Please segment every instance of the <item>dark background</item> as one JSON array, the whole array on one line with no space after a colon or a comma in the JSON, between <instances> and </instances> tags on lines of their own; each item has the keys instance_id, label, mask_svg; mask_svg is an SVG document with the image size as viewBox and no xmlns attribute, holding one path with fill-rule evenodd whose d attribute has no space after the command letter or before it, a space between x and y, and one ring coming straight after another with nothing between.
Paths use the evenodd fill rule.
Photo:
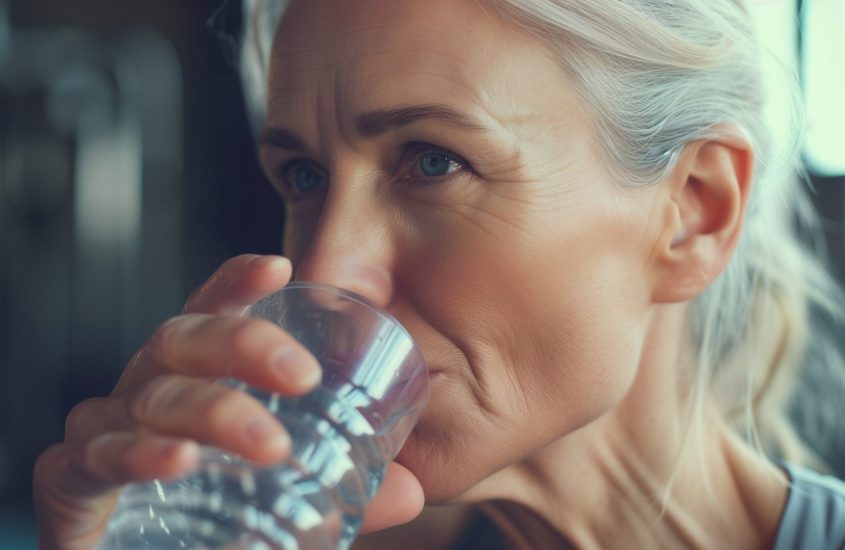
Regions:
<instances>
[{"instance_id":1,"label":"dark background","mask_svg":"<svg viewBox=\"0 0 845 550\"><path fill-rule=\"evenodd\" d=\"M227 258L243 252L276 253L283 219L280 201L260 174L235 72L227 52L205 24L220 3L210 0L0 0L0 548L29 548L36 544L30 493L31 467L39 451L62 438L64 417L75 402L108 393L131 355L161 321L177 313L186 295ZM828 239L838 273L843 273L843 178L814 176L818 205L828 223Z\"/></svg>"},{"instance_id":2,"label":"dark background","mask_svg":"<svg viewBox=\"0 0 845 550\"><path fill-rule=\"evenodd\" d=\"M278 253L283 212L281 202L260 173L241 96L239 79L225 50L205 23L220 3L207 0L0 0L0 417L0 549L35 547L30 491L32 465L39 451L62 438L65 415L74 404L88 397L108 394L130 356L161 321L178 313L187 294L227 258L240 253ZM139 217L133 231L117 230L111 242L89 242L90 198L78 189L79 172L103 144L126 142L119 149L142 167L140 181L107 164L113 149L100 152L104 165L99 190L125 204L92 228L108 233L127 211ZM103 113L84 102L90 94L111 105ZM121 138L126 118L131 130L142 137ZM103 119L97 128L85 128L85 117Z\"/></svg>"}]
</instances>

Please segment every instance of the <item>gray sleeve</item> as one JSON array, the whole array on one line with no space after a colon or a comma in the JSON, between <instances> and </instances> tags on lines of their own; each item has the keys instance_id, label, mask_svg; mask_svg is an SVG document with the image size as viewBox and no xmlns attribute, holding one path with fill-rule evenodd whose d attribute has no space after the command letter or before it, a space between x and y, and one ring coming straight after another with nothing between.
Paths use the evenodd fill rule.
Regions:
<instances>
[{"instance_id":1,"label":"gray sleeve","mask_svg":"<svg viewBox=\"0 0 845 550\"><path fill-rule=\"evenodd\" d=\"M810 549L814 550L845 549L845 483L835 478L818 474L809 470L785 464L783 466L790 478L792 484L775 543L774 550Z\"/></svg>"}]
</instances>

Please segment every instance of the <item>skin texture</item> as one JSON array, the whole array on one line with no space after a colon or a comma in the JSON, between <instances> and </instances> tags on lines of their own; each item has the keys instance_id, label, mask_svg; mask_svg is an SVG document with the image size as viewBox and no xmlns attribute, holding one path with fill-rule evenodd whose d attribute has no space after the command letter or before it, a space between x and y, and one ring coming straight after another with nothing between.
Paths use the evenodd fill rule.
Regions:
<instances>
[{"instance_id":1,"label":"skin texture","mask_svg":"<svg viewBox=\"0 0 845 550\"><path fill-rule=\"evenodd\" d=\"M394 313L419 341L430 366L441 371L430 407L400 459L419 476L430 500L451 499L486 476L601 415L621 399L634 379L649 313L650 283L646 264L653 246L647 230L654 229L654 191L624 193L605 180L590 144L591 129L583 108L551 59L532 40L481 14L483 25L469 32L444 33L442 18L423 24L432 12L425 5L386 7L376 26L363 4L338 17L330 3L295 3L281 27L271 72L269 127L283 127L297 133L330 182L327 192L310 192L288 202L285 250L300 278L334 283L367 295ZM434 121L412 124L374 139L358 135L354 118L362 112L434 101L472 116L490 132L461 131ZM422 141L452 151L471 165L438 182L407 182L416 158L403 154L403 146ZM301 157L275 147L263 147L262 158L268 174L291 199L279 174L286 163ZM481 43L479 33L508 39L504 53L494 40ZM454 463L455 454L481 448L471 460ZM381 25L392 17L412 23L413 27ZM533 79L530 87L519 84L527 66ZM465 19L456 6L448 18Z\"/></svg>"},{"instance_id":2,"label":"skin texture","mask_svg":"<svg viewBox=\"0 0 845 550\"><path fill-rule=\"evenodd\" d=\"M290 258L241 256L228 262L188 299L183 315L167 321L133 358L110 397L85 401L69 415L65 441L45 451L36 465L34 492L43 549L91 548L100 536L123 483L182 475L195 467L198 443L216 445L269 465L289 452L283 428L247 396L212 383L216 378L234 376L258 386L291 395L309 390L320 376L315 364L286 334L270 324L237 318L244 307L295 278L333 284L362 294L393 313L418 341L433 375L431 402L367 512L365 532L412 521L426 503L479 504L501 525L513 547L560 547L565 541L580 547L760 547L772 542L786 494L782 475L748 450L727 428L713 405L706 402L700 445L678 456L687 429L684 421L689 303L723 270L737 241L748 195L753 154L743 136L689 144L664 182L632 191L606 179L589 110L543 45L477 0L294 0L280 27L271 57L268 115L259 152L265 171L286 201L285 252ZM658 496L677 463L676 489L662 518ZM384 112L420 104L439 106L390 116ZM434 177L426 162L448 169ZM459 115L439 119L444 107Z\"/></svg>"},{"instance_id":3,"label":"skin texture","mask_svg":"<svg viewBox=\"0 0 845 550\"><path fill-rule=\"evenodd\" d=\"M754 156L743 136L689 144L665 183L645 189L625 189L608 180L601 169L590 112L542 44L477 1L404 2L294 1L280 24L270 63L269 108L260 156L267 174L287 202L284 250L292 260L297 278L336 284L366 295L396 315L419 342L435 375L431 404L397 460L419 479L429 503L496 501L486 505L517 541L537 547L564 538L586 547L636 539L645 544L704 545L720 542L754 546L772 538L785 494L779 474L746 451L708 403L704 456L721 508L708 501L699 471L683 466L675 506L657 527L656 496L668 478L684 433L681 368L688 354L687 303L707 287L727 263L740 232ZM429 118L373 129L371 113L430 103L446 107L471 120L471 129ZM420 166L432 149L450 153L460 166L442 177L428 178ZM302 173L322 183L304 192L298 187Z\"/></svg>"}]
</instances>

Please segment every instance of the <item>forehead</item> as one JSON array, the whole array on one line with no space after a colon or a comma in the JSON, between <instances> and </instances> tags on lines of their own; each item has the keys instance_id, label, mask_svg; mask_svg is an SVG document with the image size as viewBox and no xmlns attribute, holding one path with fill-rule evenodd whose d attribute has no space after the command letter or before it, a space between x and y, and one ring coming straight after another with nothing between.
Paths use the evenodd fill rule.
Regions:
<instances>
[{"instance_id":1,"label":"forehead","mask_svg":"<svg viewBox=\"0 0 845 550\"><path fill-rule=\"evenodd\" d=\"M511 116L526 116L512 96L523 94L527 88L547 87L553 89L557 100L566 95L563 74L545 46L526 31L501 17L493 7L480 0L294 0L284 15L275 39L270 66L269 111L298 111L303 102L318 102L320 108L360 110L394 104L437 101L462 102L464 107L508 109ZM356 105L345 104L352 97Z\"/></svg>"},{"instance_id":2,"label":"forehead","mask_svg":"<svg viewBox=\"0 0 845 550\"><path fill-rule=\"evenodd\" d=\"M274 49L274 62L284 62L284 68L299 70L315 67L314 62L355 64L362 55L366 64L375 59L403 61L419 60L419 55L438 57L441 63L479 61L494 54L493 41L508 41L508 26L493 13L492 9L474 0L293 0L286 11L281 23Z\"/></svg>"}]
</instances>

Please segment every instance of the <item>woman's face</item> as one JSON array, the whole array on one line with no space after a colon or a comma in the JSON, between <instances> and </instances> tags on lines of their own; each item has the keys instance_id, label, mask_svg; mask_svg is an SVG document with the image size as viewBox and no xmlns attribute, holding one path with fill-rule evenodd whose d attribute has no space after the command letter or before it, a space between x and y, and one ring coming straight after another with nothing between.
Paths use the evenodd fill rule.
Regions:
<instances>
[{"instance_id":1,"label":"woman's face","mask_svg":"<svg viewBox=\"0 0 845 550\"><path fill-rule=\"evenodd\" d=\"M623 400L635 374L648 325L652 288L650 260L657 230L655 188L632 190L613 185L602 171L589 111L544 45L477 0L293 0L280 27L271 60L268 116L261 146L262 164L287 204L284 252L292 259L298 278L334 283L365 295L392 311L418 341L434 376L430 404L398 459L420 478L430 502L454 498L486 477L603 415Z\"/></svg>"}]
</instances>

